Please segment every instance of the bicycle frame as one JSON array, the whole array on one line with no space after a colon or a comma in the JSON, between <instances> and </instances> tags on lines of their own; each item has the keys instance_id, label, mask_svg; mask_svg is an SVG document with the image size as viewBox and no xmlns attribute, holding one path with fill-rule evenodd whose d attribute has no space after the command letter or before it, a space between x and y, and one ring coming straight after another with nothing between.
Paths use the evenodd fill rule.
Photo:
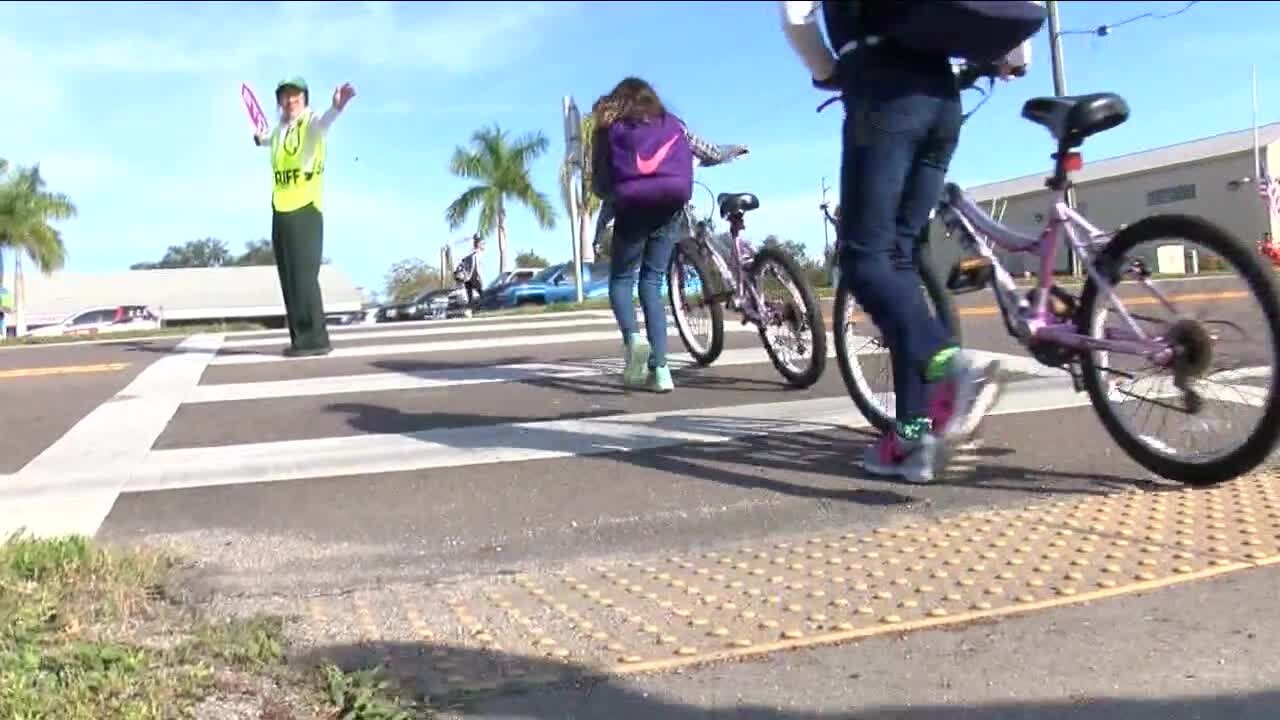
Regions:
<instances>
[{"instance_id":1,"label":"bicycle frame","mask_svg":"<svg viewBox=\"0 0 1280 720\"><path fill-rule=\"evenodd\" d=\"M1093 250L1105 246L1111 239L1111 235L1097 228L1067 204L1064 191L1055 193L1047 213L1048 220L1038 236L1021 233L995 220L954 183L948 183L938 209L949 234L959 229L962 243L969 245L992 264L995 276L994 289L1007 324L1024 345L1033 340L1050 343L1078 351L1101 350L1147 357L1155 363L1164 364L1172 358L1173 350L1160 338L1152 338L1140 328L1116 293L1112 284L1092 263ZM1093 338L1079 331L1075 320L1061 320L1049 310L1050 292L1054 284L1054 262L1062 235L1066 237L1070 251L1077 257L1104 297L1117 309L1129 331L1108 328L1104 338ZM1039 290L1034 307L1025 307L1012 277L993 251L992 244L1006 251L1039 255L1037 286ZM1153 293L1164 306L1177 314L1167 296L1143 276L1138 281ZM1011 317L1010 308L1019 310Z\"/></svg>"},{"instance_id":2,"label":"bicycle frame","mask_svg":"<svg viewBox=\"0 0 1280 720\"><path fill-rule=\"evenodd\" d=\"M756 288L747 281L746 273L755 255L755 247L741 234L746 225L743 215L737 212L729 217L732 248L737 258L732 268L712 239L713 224L710 214L706 220L699 220L694 213L692 203L685 207L686 218L690 226L690 238L709 254L716 271L730 291L730 300L735 301L745 288L746 302L735 308L750 321L760 321L758 310L761 306ZM706 186L699 182L712 195L714 212L714 195Z\"/></svg>"}]
</instances>

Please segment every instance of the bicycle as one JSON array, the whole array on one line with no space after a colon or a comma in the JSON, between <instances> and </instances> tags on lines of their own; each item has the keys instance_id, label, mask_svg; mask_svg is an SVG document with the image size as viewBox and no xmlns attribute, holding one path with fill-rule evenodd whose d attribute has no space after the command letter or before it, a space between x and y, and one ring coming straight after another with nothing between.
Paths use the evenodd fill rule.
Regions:
<instances>
[{"instance_id":1,"label":"bicycle","mask_svg":"<svg viewBox=\"0 0 1280 720\"><path fill-rule=\"evenodd\" d=\"M770 245L755 249L743 235L746 213L759 208L759 198L752 193L729 193L716 195L705 185L697 181L712 197L721 217L730 223L731 258L715 246L713 214L699 220L691 202L684 210L690 233L677 244L669 265L668 293L674 321L684 346L699 366L710 366L724 350L724 308L739 311L742 324L754 323L772 364L791 386L806 388L817 382L824 371L827 351L825 325L815 291L792 257ZM697 307L706 307L710 316L710 337L704 342L695 336L689 312ZM764 290L780 288L787 293L782 301L765 301ZM782 346L778 336L786 334L795 341L794 352ZM805 368L791 358L809 357ZM765 282L766 275L771 275L777 282Z\"/></svg>"},{"instance_id":2,"label":"bicycle","mask_svg":"<svg viewBox=\"0 0 1280 720\"><path fill-rule=\"evenodd\" d=\"M1212 486L1248 472L1264 461L1280 437L1280 390L1273 382L1265 389L1243 383L1273 377L1280 346L1280 301L1272 272L1245 243L1204 218L1181 214L1154 214L1113 232L1098 229L1066 202L1071 173L1084 167L1079 148L1087 138L1117 126L1129 118L1126 100L1111 92L1077 96L1031 98L1023 106L1021 116L1046 128L1057 143L1053 173L1045 183L1053 192L1044 227L1037 235L1020 232L995 220L956 184L947 182L935 211L948 238L957 237L966 255L953 269L946 286L954 294L992 288L1005 329L1039 365L1067 371L1074 393L1084 392L1108 435L1137 463L1161 477L1192 486ZM1146 258L1126 259L1128 252L1144 242L1172 237L1206 246L1222 263L1233 265L1248 292L1222 293L1223 298L1252 297L1260 304L1270 341L1248 345L1240 365L1215 374L1208 371L1219 343L1233 331L1244 335L1244 325L1234 320L1212 320L1178 311L1174 300L1198 299L1198 295L1172 296L1155 286ZM1232 425L1206 416L1219 400L1261 408L1259 422L1240 444L1198 458L1126 425L1111 402L1137 396L1135 390L1118 387L1126 380L1157 393L1156 405L1197 419L1183 436L1192 440L1207 437L1215 424L1230 429ZM883 431L894 421L889 408L879 406L843 371L848 355L843 331L834 336L847 390L870 422ZM1079 297L1054 283L1054 262L1061 237L1088 275ZM1039 257L1035 285L1024 296L992 248ZM994 68L963 65L957 70L960 89L970 89L984 77L994 89ZM1172 382L1113 366L1112 355L1148 363L1153 373L1170 373ZM1174 319L1165 322L1129 310L1142 304L1167 309ZM937 276L924 264L920 273L931 297L937 294ZM1265 348L1274 358L1265 366L1257 365L1254 355ZM1235 394L1234 398L1209 397L1216 384ZM1124 297L1116 291L1122 281L1134 279ZM1127 292L1130 287L1149 295L1141 298ZM1107 323L1112 308L1120 321ZM837 293L837 318L841 307L842 290Z\"/></svg>"}]
</instances>

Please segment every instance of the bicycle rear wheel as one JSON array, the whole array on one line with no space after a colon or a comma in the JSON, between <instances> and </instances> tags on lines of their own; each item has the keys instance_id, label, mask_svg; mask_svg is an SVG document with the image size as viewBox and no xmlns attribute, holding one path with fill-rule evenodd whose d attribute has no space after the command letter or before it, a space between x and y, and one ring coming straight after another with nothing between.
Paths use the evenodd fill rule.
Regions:
<instances>
[{"instance_id":1,"label":"bicycle rear wheel","mask_svg":"<svg viewBox=\"0 0 1280 720\"><path fill-rule=\"evenodd\" d=\"M1099 350L1081 352L1082 381L1091 403L1108 434L1136 462L1161 477L1195 486L1214 485L1240 476L1264 462L1280 438L1280 387L1273 379L1280 360L1280 306L1274 274L1253 249L1204 218L1177 215L1147 217L1119 232L1098 256L1093 266L1112 282L1125 312L1120 312L1090 276L1083 290L1078 317L1081 330L1093 338L1139 340L1134 328L1171 351L1166 358ZM1144 264L1172 242L1184 252L1187 245L1200 245L1194 270L1206 270L1194 284L1140 285L1136 262ZM1204 450L1228 433L1243 429L1242 438ZM1169 438L1156 437L1172 424L1176 432ZM1249 422L1225 417L1228 412L1252 418ZM1174 421L1151 421L1171 411ZM1139 253L1137 246L1153 242L1151 250ZM1166 321L1153 317L1163 311L1171 315Z\"/></svg>"},{"instance_id":2,"label":"bicycle rear wheel","mask_svg":"<svg viewBox=\"0 0 1280 720\"><path fill-rule=\"evenodd\" d=\"M707 264L697 251L689 251L686 241L676 244L668 269L668 294L674 322L684 346L696 363L703 367L714 362L723 351L725 334L722 306L716 298L717 294Z\"/></svg>"},{"instance_id":3,"label":"bicycle rear wheel","mask_svg":"<svg viewBox=\"0 0 1280 720\"><path fill-rule=\"evenodd\" d=\"M760 316L758 329L761 340L772 363L789 384L801 388L810 387L819 380L825 368L827 350L825 326L816 294L810 283L790 256L773 247L764 247L754 256L749 281L756 290L764 307L758 308ZM769 300L769 293L780 290L782 300ZM784 346L783 341L793 341L793 347Z\"/></svg>"},{"instance_id":4,"label":"bicycle rear wheel","mask_svg":"<svg viewBox=\"0 0 1280 720\"><path fill-rule=\"evenodd\" d=\"M868 314L861 309L848 286L842 281L836 293L833 311L833 333L837 359L843 381L852 400L867 420L880 432L887 432L896 422L894 378L887 345ZM932 316L940 321L955 343L960 344L962 335L961 325L952 297L935 271L927 253L927 240L917 245L917 266L927 306Z\"/></svg>"}]
</instances>

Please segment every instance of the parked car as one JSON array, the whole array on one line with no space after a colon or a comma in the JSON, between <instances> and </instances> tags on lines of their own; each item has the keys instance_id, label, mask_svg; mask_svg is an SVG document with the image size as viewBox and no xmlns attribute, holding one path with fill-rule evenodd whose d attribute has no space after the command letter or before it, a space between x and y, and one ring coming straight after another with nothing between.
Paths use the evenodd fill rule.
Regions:
<instances>
[{"instance_id":1,"label":"parked car","mask_svg":"<svg viewBox=\"0 0 1280 720\"><path fill-rule=\"evenodd\" d=\"M479 309L496 309L500 307L500 294L509 287L525 284L543 270L542 268L517 268L509 271L499 274L481 294L478 303Z\"/></svg>"},{"instance_id":2,"label":"parked car","mask_svg":"<svg viewBox=\"0 0 1280 720\"><path fill-rule=\"evenodd\" d=\"M68 316L58 323L37 328L29 332L30 336L40 337L63 336L91 336L102 334L160 329L161 325L159 317L144 305L121 305L119 306L103 306L81 310Z\"/></svg>"},{"instance_id":3,"label":"parked car","mask_svg":"<svg viewBox=\"0 0 1280 720\"><path fill-rule=\"evenodd\" d=\"M407 301L398 303L388 303L379 308L376 318L378 323L387 322L391 322L404 321L412 319L412 314L414 301Z\"/></svg>"},{"instance_id":4,"label":"parked car","mask_svg":"<svg viewBox=\"0 0 1280 720\"><path fill-rule=\"evenodd\" d=\"M576 301L575 280L571 262L545 268L526 283L503 288L499 293L498 302L499 307L514 307L530 304L550 304ZM583 299L606 297L608 293L609 266L607 262L583 264Z\"/></svg>"},{"instance_id":5,"label":"parked car","mask_svg":"<svg viewBox=\"0 0 1280 720\"><path fill-rule=\"evenodd\" d=\"M455 288L439 289L425 293L416 300L413 309L413 319L417 320L432 319L442 319L448 316L448 309L458 295L465 297L465 290L459 286Z\"/></svg>"}]
</instances>

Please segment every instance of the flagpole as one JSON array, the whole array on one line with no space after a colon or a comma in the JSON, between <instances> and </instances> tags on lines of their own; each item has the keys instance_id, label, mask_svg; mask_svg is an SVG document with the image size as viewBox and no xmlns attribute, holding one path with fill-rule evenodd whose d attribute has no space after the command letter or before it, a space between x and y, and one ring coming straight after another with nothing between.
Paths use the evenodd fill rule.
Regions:
<instances>
[{"instance_id":1,"label":"flagpole","mask_svg":"<svg viewBox=\"0 0 1280 720\"><path fill-rule=\"evenodd\" d=\"M1255 63L1252 67L1252 121L1253 143L1255 166L1255 180L1259 182L1262 175L1257 115L1258 109L1257 68Z\"/></svg>"}]
</instances>

